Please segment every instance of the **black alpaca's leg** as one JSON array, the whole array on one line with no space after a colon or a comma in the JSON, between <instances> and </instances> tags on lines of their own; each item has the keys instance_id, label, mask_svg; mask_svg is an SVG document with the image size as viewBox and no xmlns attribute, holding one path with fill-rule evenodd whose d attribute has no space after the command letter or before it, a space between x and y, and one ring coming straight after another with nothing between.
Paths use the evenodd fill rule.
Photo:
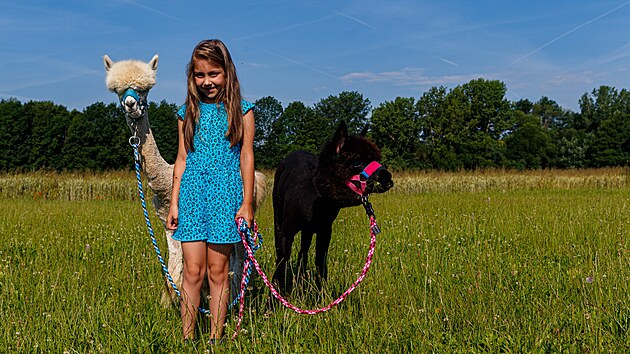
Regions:
<instances>
[{"instance_id":1,"label":"black alpaca's leg","mask_svg":"<svg viewBox=\"0 0 630 354\"><path fill-rule=\"evenodd\" d=\"M229 267L230 273L234 273L231 280L231 286L230 301L233 301L239 293L242 279L243 269L245 258L245 250L243 244L239 242L235 244L235 245L230 256L230 262Z\"/></svg>"},{"instance_id":2,"label":"black alpaca's leg","mask_svg":"<svg viewBox=\"0 0 630 354\"><path fill-rule=\"evenodd\" d=\"M306 271L308 263L308 253L312 240L314 232L310 230L301 230L301 244L300 251L298 254L298 275L302 274Z\"/></svg>"},{"instance_id":3,"label":"black alpaca's leg","mask_svg":"<svg viewBox=\"0 0 630 354\"><path fill-rule=\"evenodd\" d=\"M317 285L321 287L321 281L327 279L327 258L328 250L331 238L332 229L328 229L317 234L316 242L316 246L315 263L317 271Z\"/></svg>"},{"instance_id":4,"label":"black alpaca's leg","mask_svg":"<svg viewBox=\"0 0 630 354\"><path fill-rule=\"evenodd\" d=\"M273 282L277 285L280 292L284 292L287 288L288 284L287 264L291 254L291 249L294 238L297 231L294 232L285 230L283 231L276 228L275 236L276 262L276 269L273 276Z\"/></svg>"}]
</instances>

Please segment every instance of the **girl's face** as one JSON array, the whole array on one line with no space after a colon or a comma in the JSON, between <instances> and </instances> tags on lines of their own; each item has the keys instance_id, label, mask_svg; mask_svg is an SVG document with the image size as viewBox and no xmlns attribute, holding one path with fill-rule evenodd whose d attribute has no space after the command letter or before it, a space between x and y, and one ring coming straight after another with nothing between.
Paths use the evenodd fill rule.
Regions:
<instances>
[{"instance_id":1,"label":"girl's face","mask_svg":"<svg viewBox=\"0 0 630 354\"><path fill-rule=\"evenodd\" d=\"M197 91L203 103L217 103L217 96L223 91L225 84L225 72L222 67L216 66L208 60L195 60L194 65L193 74Z\"/></svg>"}]
</instances>

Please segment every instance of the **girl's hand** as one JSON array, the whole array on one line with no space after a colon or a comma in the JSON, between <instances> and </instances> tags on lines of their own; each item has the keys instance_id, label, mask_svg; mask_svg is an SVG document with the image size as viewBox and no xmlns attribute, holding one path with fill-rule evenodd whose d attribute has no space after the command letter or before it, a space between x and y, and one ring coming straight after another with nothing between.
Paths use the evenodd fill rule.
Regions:
<instances>
[{"instance_id":1,"label":"girl's hand","mask_svg":"<svg viewBox=\"0 0 630 354\"><path fill-rule=\"evenodd\" d=\"M253 226L254 214L251 205L243 204L242 204L235 217L236 221L239 217L241 217L247 222L247 226L251 228Z\"/></svg>"},{"instance_id":2,"label":"girl's hand","mask_svg":"<svg viewBox=\"0 0 630 354\"><path fill-rule=\"evenodd\" d=\"M173 205L171 205L167 218L166 224L166 228L172 230L173 230L177 229L178 223L178 207Z\"/></svg>"}]
</instances>

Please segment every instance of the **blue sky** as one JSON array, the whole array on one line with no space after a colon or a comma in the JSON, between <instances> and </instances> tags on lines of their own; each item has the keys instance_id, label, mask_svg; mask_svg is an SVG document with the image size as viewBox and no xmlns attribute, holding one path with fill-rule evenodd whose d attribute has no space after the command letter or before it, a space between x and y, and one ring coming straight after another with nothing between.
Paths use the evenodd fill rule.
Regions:
<instances>
[{"instance_id":1,"label":"blue sky","mask_svg":"<svg viewBox=\"0 0 630 354\"><path fill-rule=\"evenodd\" d=\"M579 110L578 99L600 85L630 89L630 1L615 0L499 1L427 1L421 0L213 1L111 0L107 1L63 0L0 0L0 100L14 97L23 102L31 100L49 100L72 109L82 109L96 102L114 102L117 98L105 89L102 56L107 53L113 60L140 59L147 61L156 53L160 56L157 83L150 95L149 100L181 104L185 96L185 67L195 44L205 38L220 38L227 44L236 63L244 97L251 101L272 95L285 106L296 100L311 105L323 98L345 91L359 91L376 106L399 96L418 98L432 86L454 87L480 77L501 80L508 86L507 98L514 101L523 98L536 101L545 95L567 109Z\"/></svg>"}]
</instances>

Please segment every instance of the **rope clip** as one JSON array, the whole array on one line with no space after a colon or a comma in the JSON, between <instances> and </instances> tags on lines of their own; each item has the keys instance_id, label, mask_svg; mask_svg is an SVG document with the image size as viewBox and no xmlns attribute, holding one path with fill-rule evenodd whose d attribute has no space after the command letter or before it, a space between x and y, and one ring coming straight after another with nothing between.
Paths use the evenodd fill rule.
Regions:
<instances>
[{"instance_id":1,"label":"rope clip","mask_svg":"<svg viewBox=\"0 0 630 354\"><path fill-rule=\"evenodd\" d=\"M361 201L363 206L365 210L367 215L371 217L375 217L374 211L372 205L368 200L368 195L365 195L361 196Z\"/></svg>"},{"instance_id":2,"label":"rope clip","mask_svg":"<svg viewBox=\"0 0 630 354\"><path fill-rule=\"evenodd\" d=\"M368 195L365 195L361 196L361 201L366 213L370 219L370 224L371 231L375 234L373 235L378 235L381 231L377 224L376 223L375 219L376 219L375 215L374 210L371 203L368 200Z\"/></svg>"},{"instance_id":3,"label":"rope clip","mask_svg":"<svg viewBox=\"0 0 630 354\"><path fill-rule=\"evenodd\" d=\"M133 131L133 135L129 138L129 144L133 147L135 148L139 146L141 141L140 138L137 133L138 133L138 130L137 123L131 123Z\"/></svg>"}]
</instances>

